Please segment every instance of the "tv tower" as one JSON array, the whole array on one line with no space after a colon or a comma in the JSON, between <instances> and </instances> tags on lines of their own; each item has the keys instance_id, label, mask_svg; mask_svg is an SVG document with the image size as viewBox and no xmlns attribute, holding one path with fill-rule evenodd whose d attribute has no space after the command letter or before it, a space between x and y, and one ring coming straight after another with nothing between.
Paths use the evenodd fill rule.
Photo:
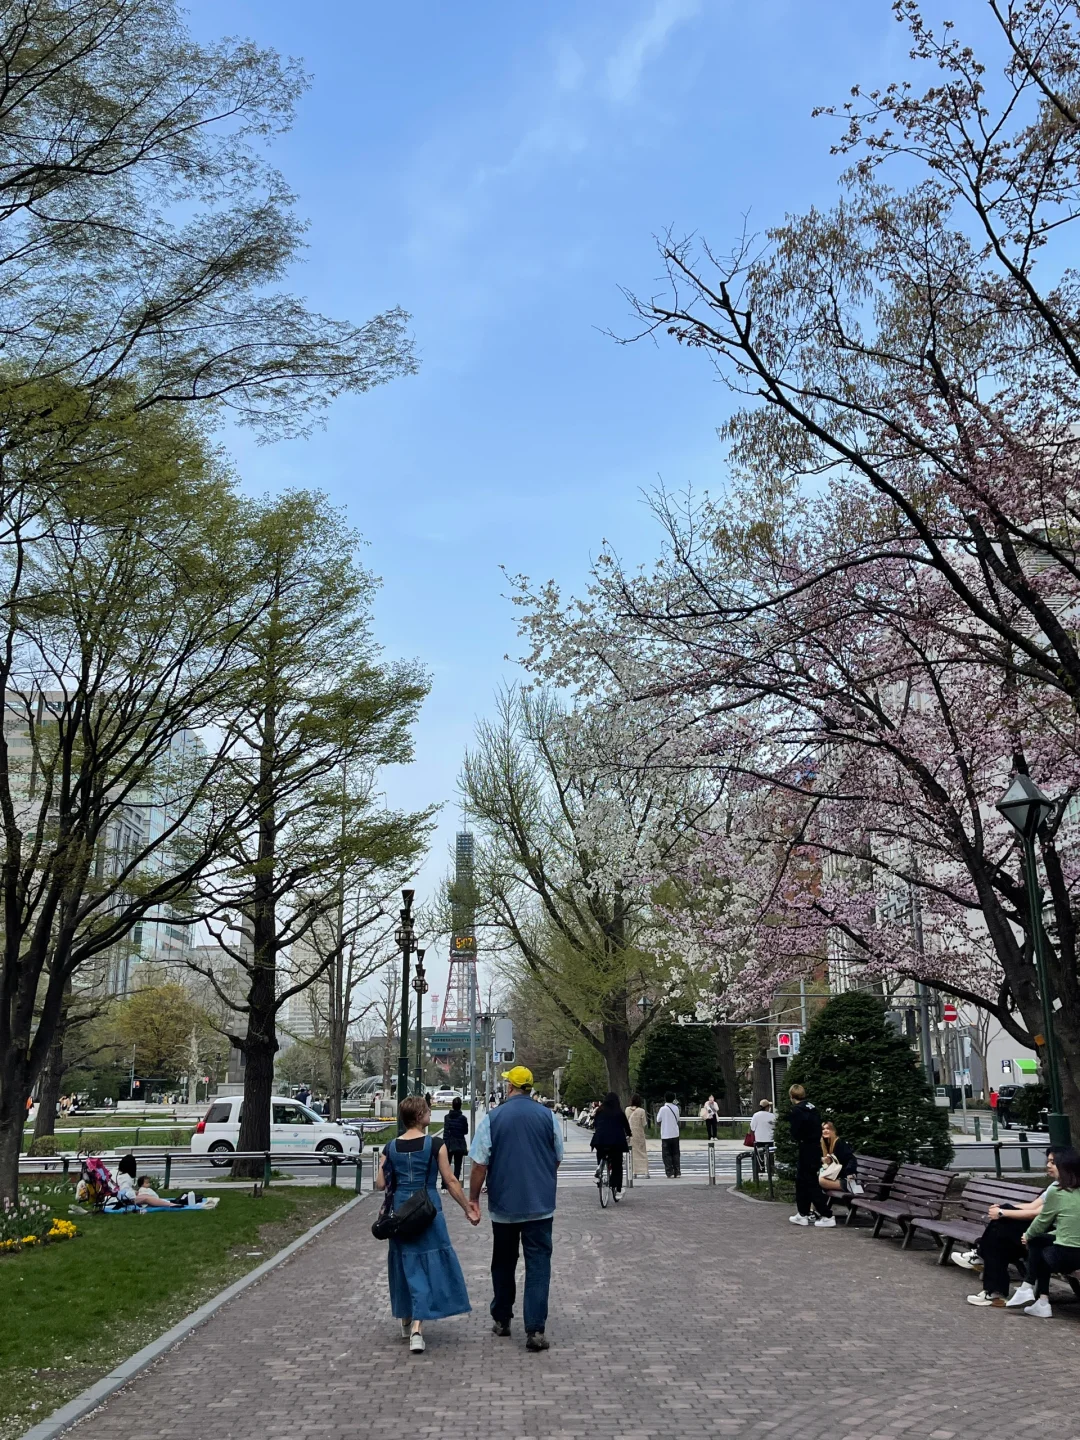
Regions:
<instances>
[{"instance_id":1,"label":"tv tower","mask_svg":"<svg viewBox=\"0 0 1080 1440\"><path fill-rule=\"evenodd\" d=\"M451 898L453 932L450 943L449 973L440 1026L441 1031L447 1029L468 1031L470 1027L470 1000L474 999L474 1015L480 1010L476 971L475 903L474 876L474 837L469 831L457 833L455 851L455 879Z\"/></svg>"}]
</instances>

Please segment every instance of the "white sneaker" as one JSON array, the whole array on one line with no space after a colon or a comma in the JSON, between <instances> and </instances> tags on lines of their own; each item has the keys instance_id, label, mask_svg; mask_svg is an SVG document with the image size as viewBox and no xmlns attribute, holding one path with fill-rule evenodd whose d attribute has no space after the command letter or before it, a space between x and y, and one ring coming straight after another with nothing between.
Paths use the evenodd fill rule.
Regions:
<instances>
[{"instance_id":1,"label":"white sneaker","mask_svg":"<svg viewBox=\"0 0 1080 1440\"><path fill-rule=\"evenodd\" d=\"M1041 1296L1031 1304L1024 1308L1024 1314L1038 1318L1052 1318L1052 1309L1049 1301L1046 1296Z\"/></svg>"},{"instance_id":2,"label":"white sneaker","mask_svg":"<svg viewBox=\"0 0 1080 1440\"><path fill-rule=\"evenodd\" d=\"M1028 1305L1035 1300L1034 1288L1029 1283L1022 1283L1006 1303L1008 1308L1017 1308Z\"/></svg>"},{"instance_id":3,"label":"white sneaker","mask_svg":"<svg viewBox=\"0 0 1080 1440\"><path fill-rule=\"evenodd\" d=\"M425 1340L421 1332L415 1332L410 1337L409 1349L411 1354L423 1353L425 1350Z\"/></svg>"},{"instance_id":4,"label":"white sneaker","mask_svg":"<svg viewBox=\"0 0 1080 1440\"><path fill-rule=\"evenodd\" d=\"M971 1271L977 1271L982 1269L982 1262L980 1257L973 1251L960 1252L953 1252L950 1257L952 1262L961 1268Z\"/></svg>"},{"instance_id":5,"label":"white sneaker","mask_svg":"<svg viewBox=\"0 0 1080 1440\"><path fill-rule=\"evenodd\" d=\"M796 1225L805 1226L809 1226L811 1222L808 1216L804 1216L799 1214L796 1214L789 1217L789 1222Z\"/></svg>"},{"instance_id":6,"label":"white sneaker","mask_svg":"<svg viewBox=\"0 0 1080 1440\"><path fill-rule=\"evenodd\" d=\"M819 1218L814 1222L815 1228L835 1228L837 1223L834 1217L829 1216Z\"/></svg>"},{"instance_id":7,"label":"white sneaker","mask_svg":"<svg viewBox=\"0 0 1080 1440\"><path fill-rule=\"evenodd\" d=\"M1005 1303L1004 1297L1000 1296L993 1296L984 1291L981 1291L977 1294L966 1297L968 1303L974 1306L983 1307L988 1307L1003 1308Z\"/></svg>"}]
</instances>

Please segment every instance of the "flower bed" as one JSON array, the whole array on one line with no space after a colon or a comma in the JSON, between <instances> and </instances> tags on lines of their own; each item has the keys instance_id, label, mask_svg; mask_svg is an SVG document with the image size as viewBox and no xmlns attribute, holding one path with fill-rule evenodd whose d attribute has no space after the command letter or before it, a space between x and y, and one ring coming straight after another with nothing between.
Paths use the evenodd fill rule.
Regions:
<instances>
[{"instance_id":1,"label":"flower bed","mask_svg":"<svg viewBox=\"0 0 1080 1440\"><path fill-rule=\"evenodd\" d=\"M79 1233L72 1222L55 1217L50 1206L36 1200L24 1198L17 1205L6 1199L0 1214L0 1253L9 1253L73 1238Z\"/></svg>"}]
</instances>

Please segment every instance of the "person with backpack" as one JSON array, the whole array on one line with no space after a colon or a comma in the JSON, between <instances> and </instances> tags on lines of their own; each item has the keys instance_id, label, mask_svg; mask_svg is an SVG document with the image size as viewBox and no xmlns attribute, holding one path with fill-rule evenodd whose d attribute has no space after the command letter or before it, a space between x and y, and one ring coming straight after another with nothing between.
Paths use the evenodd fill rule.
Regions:
<instances>
[{"instance_id":1,"label":"person with backpack","mask_svg":"<svg viewBox=\"0 0 1080 1440\"><path fill-rule=\"evenodd\" d=\"M666 1178L681 1178L680 1113L673 1090L665 1094L665 1102L658 1111L657 1118L660 1130L662 1155Z\"/></svg>"},{"instance_id":2,"label":"person with backpack","mask_svg":"<svg viewBox=\"0 0 1080 1440\"><path fill-rule=\"evenodd\" d=\"M423 1095L405 1096L399 1106L400 1135L385 1146L375 1187L392 1192L393 1211L399 1211L413 1194L425 1188L435 1210L434 1219L415 1235L389 1238L388 1277L392 1313L400 1322L402 1339L408 1339L411 1354L424 1353L423 1322L472 1311L462 1270L447 1229L435 1178L441 1174L444 1185L474 1226L480 1222L479 1206L467 1199L461 1185L451 1171L442 1139L426 1134L432 1113Z\"/></svg>"}]
</instances>

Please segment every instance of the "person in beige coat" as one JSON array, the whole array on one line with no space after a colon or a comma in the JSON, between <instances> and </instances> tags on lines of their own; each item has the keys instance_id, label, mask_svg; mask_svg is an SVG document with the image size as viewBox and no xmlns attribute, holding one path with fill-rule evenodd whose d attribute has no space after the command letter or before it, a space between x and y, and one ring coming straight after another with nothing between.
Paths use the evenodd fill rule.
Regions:
<instances>
[{"instance_id":1,"label":"person in beige coat","mask_svg":"<svg viewBox=\"0 0 1080 1440\"><path fill-rule=\"evenodd\" d=\"M631 1096L630 1103L625 1112L630 1128L632 1161L634 1178L649 1178L648 1157L646 1142L647 1115L640 1096L636 1093Z\"/></svg>"}]
</instances>

